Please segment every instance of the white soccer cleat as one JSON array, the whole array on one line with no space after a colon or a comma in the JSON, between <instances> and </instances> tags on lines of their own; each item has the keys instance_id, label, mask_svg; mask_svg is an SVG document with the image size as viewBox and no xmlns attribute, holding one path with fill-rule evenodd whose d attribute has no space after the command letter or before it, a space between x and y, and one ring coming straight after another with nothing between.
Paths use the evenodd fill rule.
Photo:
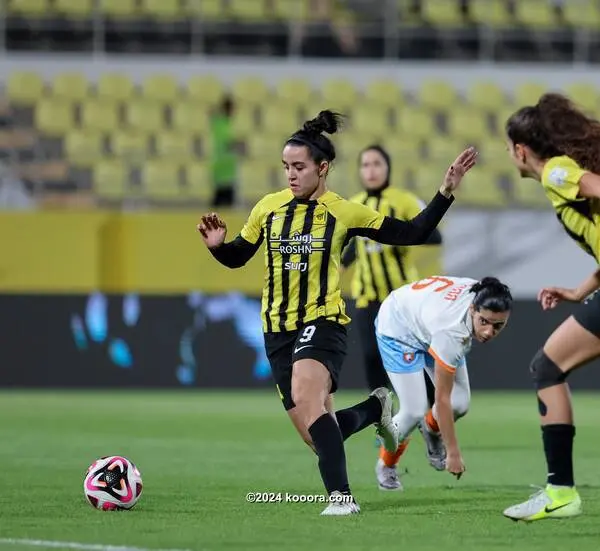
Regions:
<instances>
[{"instance_id":1,"label":"white soccer cleat","mask_svg":"<svg viewBox=\"0 0 600 551\"><path fill-rule=\"evenodd\" d=\"M378 459L375 470L378 483L379 489L389 491L402 491L403 487L397 471L397 466L391 467L386 466L384 462L380 459Z\"/></svg>"},{"instance_id":2,"label":"white soccer cleat","mask_svg":"<svg viewBox=\"0 0 600 551\"><path fill-rule=\"evenodd\" d=\"M384 387L380 387L371 392L370 396L374 396L380 400L382 409L382 413L379 422L375 423L376 430L377 434L380 439L382 444L386 450L393 453L398 449L398 434L397 429L393 421L393 393Z\"/></svg>"},{"instance_id":3,"label":"white soccer cleat","mask_svg":"<svg viewBox=\"0 0 600 551\"><path fill-rule=\"evenodd\" d=\"M541 488L526 501L508 508L502 513L507 517L515 521L523 521L530 522L538 520L563 518L567 518L577 516L582 513L582 505L580 497L576 489L569 487L556 487L548 484L545 488Z\"/></svg>"},{"instance_id":4,"label":"white soccer cleat","mask_svg":"<svg viewBox=\"0 0 600 551\"><path fill-rule=\"evenodd\" d=\"M421 420L418 427L424 439L427 448L426 455L431 466L438 471L445 471L446 451L441 434L432 432L427 425L426 420Z\"/></svg>"},{"instance_id":5,"label":"white soccer cleat","mask_svg":"<svg viewBox=\"0 0 600 551\"><path fill-rule=\"evenodd\" d=\"M338 491L334 491L329 497L330 503L321 513L322 516L345 516L360 513L360 507L351 496L345 495Z\"/></svg>"}]
</instances>

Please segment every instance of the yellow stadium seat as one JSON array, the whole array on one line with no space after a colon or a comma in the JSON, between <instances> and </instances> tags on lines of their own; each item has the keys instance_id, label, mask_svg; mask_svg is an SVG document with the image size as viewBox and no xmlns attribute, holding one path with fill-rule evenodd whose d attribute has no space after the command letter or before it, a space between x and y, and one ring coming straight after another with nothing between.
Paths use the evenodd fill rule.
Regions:
<instances>
[{"instance_id":1,"label":"yellow stadium seat","mask_svg":"<svg viewBox=\"0 0 600 551\"><path fill-rule=\"evenodd\" d=\"M505 130L506 124L509 118L517 111L521 108L521 105L508 104L502 108L495 113L495 125L496 133L501 139L505 139Z\"/></svg>"},{"instance_id":2,"label":"yellow stadium seat","mask_svg":"<svg viewBox=\"0 0 600 551\"><path fill-rule=\"evenodd\" d=\"M538 101L541 96L549 91L547 87L543 85L532 81L521 84L516 87L513 95L515 103L520 106L533 105L537 104Z\"/></svg>"},{"instance_id":3,"label":"yellow stadium seat","mask_svg":"<svg viewBox=\"0 0 600 551\"><path fill-rule=\"evenodd\" d=\"M464 108L460 109L453 109L446 114L447 126L449 134L457 139L465 142L474 143L487 137L490 133L487 117L484 113L481 113L473 109Z\"/></svg>"},{"instance_id":4,"label":"yellow stadium seat","mask_svg":"<svg viewBox=\"0 0 600 551\"><path fill-rule=\"evenodd\" d=\"M172 108L171 117L172 126L175 130L190 134L198 135L207 132L210 126L209 113L205 105L188 102L175 103Z\"/></svg>"},{"instance_id":5,"label":"yellow stadium seat","mask_svg":"<svg viewBox=\"0 0 600 551\"><path fill-rule=\"evenodd\" d=\"M274 158L280 157L285 141L285 137L269 133L259 132L252 134L246 139L247 155L250 159L258 160L262 160L265 162L269 162Z\"/></svg>"},{"instance_id":6,"label":"yellow stadium seat","mask_svg":"<svg viewBox=\"0 0 600 551\"><path fill-rule=\"evenodd\" d=\"M420 106L434 110L446 110L455 106L458 102L457 92L448 82L440 80L428 79L421 83L419 90L418 99Z\"/></svg>"},{"instance_id":7,"label":"yellow stadium seat","mask_svg":"<svg viewBox=\"0 0 600 551\"><path fill-rule=\"evenodd\" d=\"M212 106L216 105L225 97L225 88L222 82L215 77L210 75L196 76L189 78L186 89L187 93L187 99L201 104Z\"/></svg>"},{"instance_id":8,"label":"yellow stadium seat","mask_svg":"<svg viewBox=\"0 0 600 551\"><path fill-rule=\"evenodd\" d=\"M162 105L153 101L141 99L133 99L126 107L126 121L129 127L139 130L149 132L159 132L164 126L164 110Z\"/></svg>"},{"instance_id":9,"label":"yellow stadium seat","mask_svg":"<svg viewBox=\"0 0 600 551\"><path fill-rule=\"evenodd\" d=\"M363 135L365 140L380 139L390 133L390 123L388 110L377 105L364 103L360 102L354 109L350 117L350 121L353 132Z\"/></svg>"},{"instance_id":10,"label":"yellow stadium seat","mask_svg":"<svg viewBox=\"0 0 600 551\"><path fill-rule=\"evenodd\" d=\"M235 81L230 89L233 97L236 102L240 103L260 104L265 102L269 96L269 89L263 80L257 77L245 77Z\"/></svg>"},{"instance_id":11,"label":"yellow stadium seat","mask_svg":"<svg viewBox=\"0 0 600 551\"><path fill-rule=\"evenodd\" d=\"M600 93L598 88L592 84L582 83L576 83L566 86L565 92L571 100L584 110L597 117L600 107Z\"/></svg>"},{"instance_id":12,"label":"yellow stadium seat","mask_svg":"<svg viewBox=\"0 0 600 551\"><path fill-rule=\"evenodd\" d=\"M253 203L260 199L266 194L274 192L277 188L273 184L273 174L268 164L260 161L246 161L241 164L239 174L239 188L242 201Z\"/></svg>"},{"instance_id":13,"label":"yellow stadium seat","mask_svg":"<svg viewBox=\"0 0 600 551\"><path fill-rule=\"evenodd\" d=\"M358 165L353 162L352 163L348 162L336 162L330 169L327 179L327 184L328 188L345 198L350 198L363 190L360 181L358 169Z\"/></svg>"},{"instance_id":14,"label":"yellow stadium seat","mask_svg":"<svg viewBox=\"0 0 600 551\"><path fill-rule=\"evenodd\" d=\"M76 102L83 101L87 97L89 90L89 84L85 76L81 73L69 72L67 73L62 73L55 76L52 83L52 92L55 97Z\"/></svg>"},{"instance_id":15,"label":"yellow stadium seat","mask_svg":"<svg viewBox=\"0 0 600 551\"><path fill-rule=\"evenodd\" d=\"M90 18L94 9L94 0L55 0L54 7L55 11L68 17L75 19Z\"/></svg>"},{"instance_id":16,"label":"yellow stadium seat","mask_svg":"<svg viewBox=\"0 0 600 551\"><path fill-rule=\"evenodd\" d=\"M158 20L171 21L180 19L183 15L183 11L178 0L143 0L141 6L141 12Z\"/></svg>"},{"instance_id":17,"label":"yellow stadium seat","mask_svg":"<svg viewBox=\"0 0 600 551\"><path fill-rule=\"evenodd\" d=\"M189 0L188 7L188 11L190 15L201 18L203 20L221 20L226 19L225 6L223 0Z\"/></svg>"},{"instance_id":18,"label":"yellow stadium seat","mask_svg":"<svg viewBox=\"0 0 600 551\"><path fill-rule=\"evenodd\" d=\"M444 0L424 0L422 3L422 17L434 25L447 26L461 26L463 23L463 18L461 13L458 8L458 3Z\"/></svg>"},{"instance_id":19,"label":"yellow stadium seat","mask_svg":"<svg viewBox=\"0 0 600 551\"><path fill-rule=\"evenodd\" d=\"M493 111L502 107L507 100L505 93L498 85L492 82L482 81L478 81L469 88L467 92L467 101L468 105L485 110Z\"/></svg>"},{"instance_id":20,"label":"yellow stadium seat","mask_svg":"<svg viewBox=\"0 0 600 551\"><path fill-rule=\"evenodd\" d=\"M580 2L568 1L564 1L562 5L563 14L566 21L571 25L577 29L591 29L595 32L600 26L600 7L597 2L591 1Z\"/></svg>"},{"instance_id":21,"label":"yellow stadium seat","mask_svg":"<svg viewBox=\"0 0 600 551\"><path fill-rule=\"evenodd\" d=\"M242 105L236 107L233 117L233 131L236 137L243 139L257 131L257 124L256 109L251 106L240 106Z\"/></svg>"},{"instance_id":22,"label":"yellow stadium seat","mask_svg":"<svg viewBox=\"0 0 600 551\"><path fill-rule=\"evenodd\" d=\"M279 104L273 103L262 109L261 125L262 131L277 134L292 134L301 124L301 120L299 110L285 104Z\"/></svg>"},{"instance_id":23,"label":"yellow stadium seat","mask_svg":"<svg viewBox=\"0 0 600 551\"><path fill-rule=\"evenodd\" d=\"M87 168L93 165L103 157L103 138L102 134L94 132L88 132L79 130L75 130L70 132L65 136L64 143L66 157L72 166Z\"/></svg>"},{"instance_id":24,"label":"yellow stadium seat","mask_svg":"<svg viewBox=\"0 0 600 551\"><path fill-rule=\"evenodd\" d=\"M157 199L176 199L181 198L180 173L179 165L165 160L160 159L146 162L142 167L141 172L141 179L143 188L147 196Z\"/></svg>"},{"instance_id":25,"label":"yellow stadium seat","mask_svg":"<svg viewBox=\"0 0 600 551\"><path fill-rule=\"evenodd\" d=\"M369 145L374 140L368 139L368 140L362 135L349 130L342 132L339 136L335 135L332 140L336 148L336 155L340 160L341 163L349 163L356 167L358 162L358 157L363 149Z\"/></svg>"},{"instance_id":26,"label":"yellow stadium seat","mask_svg":"<svg viewBox=\"0 0 600 551\"><path fill-rule=\"evenodd\" d=\"M65 101L52 99L43 99L38 102L35 111L35 124L37 129L44 134L50 137L60 137L66 134L73 127L74 121L74 111L71 103Z\"/></svg>"},{"instance_id":27,"label":"yellow stadium seat","mask_svg":"<svg viewBox=\"0 0 600 551\"><path fill-rule=\"evenodd\" d=\"M495 139L483 140L478 143L478 147L479 155L478 164L496 169L512 170L510 157L507 142L503 135Z\"/></svg>"},{"instance_id":28,"label":"yellow stadium seat","mask_svg":"<svg viewBox=\"0 0 600 551\"><path fill-rule=\"evenodd\" d=\"M169 159L173 161L188 161L194 157L194 141L192 136L186 133L170 132L162 132L156 135L155 140L157 154L161 157Z\"/></svg>"},{"instance_id":29,"label":"yellow stadium seat","mask_svg":"<svg viewBox=\"0 0 600 551\"><path fill-rule=\"evenodd\" d=\"M405 100L401 87L394 80L372 80L366 85L364 97L366 101L377 103L382 106L393 107L395 108L404 104Z\"/></svg>"},{"instance_id":30,"label":"yellow stadium seat","mask_svg":"<svg viewBox=\"0 0 600 551\"><path fill-rule=\"evenodd\" d=\"M477 22L486 26L504 28L511 27L513 23L513 19L509 11L505 0L471 0L470 5L470 9L471 17Z\"/></svg>"},{"instance_id":31,"label":"yellow stadium seat","mask_svg":"<svg viewBox=\"0 0 600 551\"><path fill-rule=\"evenodd\" d=\"M14 14L21 15L26 17L43 18L51 14L48 0L9 0L8 7L8 14Z\"/></svg>"},{"instance_id":32,"label":"yellow stadium seat","mask_svg":"<svg viewBox=\"0 0 600 551\"><path fill-rule=\"evenodd\" d=\"M122 162L114 160L103 160L94 166L92 177L94 190L99 197L109 199L120 199L129 193L129 170Z\"/></svg>"},{"instance_id":33,"label":"yellow stadium seat","mask_svg":"<svg viewBox=\"0 0 600 551\"><path fill-rule=\"evenodd\" d=\"M36 73L26 71L22 72L20 71L11 73L6 84L6 92L7 98L11 104L19 106L33 106L44 94L45 85L41 76Z\"/></svg>"},{"instance_id":34,"label":"yellow stadium seat","mask_svg":"<svg viewBox=\"0 0 600 551\"><path fill-rule=\"evenodd\" d=\"M330 79L324 81L321 89L322 109L331 109L335 111L342 111L354 107L360 97L354 85L351 81L343 79Z\"/></svg>"},{"instance_id":35,"label":"yellow stadium seat","mask_svg":"<svg viewBox=\"0 0 600 551\"><path fill-rule=\"evenodd\" d=\"M392 159L394 167L393 172L399 171L401 166L406 167L422 161L422 142L409 136L389 135L383 139L383 145Z\"/></svg>"},{"instance_id":36,"label":"yellow stadium seat","mask_svg":"<svg viewBox=\"0 0 600 551\"><path fill-rule=\"evenodd\" d=\"M149 140L148 135L142 132L134 130L121 130L113 133L110 138L110 144L113 154L117 157L128 163L132 163L136 164L145 161L149 156L148 152Z\"/></svg>"},{"instance_id":37,"label":"yellow stadium seat","mask_svg":"<svg viewBox=\"0 0 600 551\"><path fill-rule=\"evenodd\" d=\"M174 102L178 99L179 91L179 87L175 78L166 74L154 74L143 80L141 87L141 91L144 98L146 99L165 103Z\"/></svg>"},{"instance_id":38,"label":"yellow stadium seat","mask_svg":"<svg viewBox=\"0 0 600 551\"><path fill-rule=\"evenodd\" d=\"M533 28L533 30L553 27L557 27L557 21L550 2L546 0L528 0L515 3L516 9L516 17L519 22L525 25Z\"/></svg>"},{"instance_id":39,"label":"yellow stadium seat","mask_svg":"<svg viewBox=\"0 0 600 551\"><path fill-rule=\"evenodd\" d=\"M511 185L512 195L514 202L525 207L551 208L551 204L544 191L540 183L532 179L526 179L521 177L516 171L507 175Z\"/></svg>"},{"instance_id":40,"label":"yellow stadium seat","mask_svg":"<svg viewBox=\"0 0 600 551\"><path fill-rule=\"evenodd\" d=\"M469 145L454 137L437 136L433 136L426 141L427 158L435 163L442 164L447 163L448 167L463 149L464 150Z\"/></svg>"},{"instance_id":41,"label":"yellow stadium seat","mask_svg":"<svg viewBox=\"0 0 600 551\"><path fill-rule=\"evenodd\" d=\"M123 19L127 19L137 15L137 4L136 0L101 0L100 5L100 10L110 18Z\"/></svg>"},{"instance_id":42,"label":"yellow stadium seat","mask_svg":"<svg viewBox=\"0 0 600 551\"><path fill-rule=\"evenodd\" d=\"M272 0L272 13L276 18L285 20L304 21L311 19L311 9L310 0Z\"/></svg>"},{"instance_id":43,"label":"yellow stadium seat","mask_svg":"<svg viewBox=\"0 0 600 551\"><path fill-rule=\"evenodd\" d=\"M430 112L420 109L408 106L396 113L396 126L399 133L415 139L420 139L427 138L438 131L435 121Z\"/></svg>"},{"instance_id":44,"label":"yellow stadium seat","mask_svg":"<svg viewBox=\"0 0 600 551\"><path fill-rule=\"evenodd\" d=\"M229 7L228 14L234 19L246 21L263 21L269 18L269 13L266 8L265 0L229 0Z\"/></svg>"},{"instance_id":45,"label":"yellow stadium seat","mask_svg":"<svg viewBox=\"0 0 600 551\"><path fill-rule=\"evenodd\" d=\"M500 187L498 173L484 167L476 166L465 176L460 188L461 200L466 204L477 206L495 208L502 208L507 206L508 202L506 195Z\"/></svg>"},{"instance_id":46,"label":"yellow stadium seat","mask_svg":"<svg viewBox=\"0 0 600 551\"><path fill-rule=\"evenodd\" d=\"M281 79L277 84L276 91L278 101L289 105L298 107L307 105L313 98L314 93L308 81L300 78Z\"/></svg>"},{"instance_id":47,"label":"yellow stadium seat","mask_svg":"<svg viewBox=\"0 0 600 551\"><path fill-rule=\"evenodd\" d=\"M193 198L205 202L209 202L213 194L213 189L208 167L206 163L195 161L185 165L184 170L184 177L185 185L183 192Z\"/></svg>"},{"instance_id":48,"label":"yellow stadium seat","mask_svg":"<svg viewBox=\"0 0 600 551\"><path fill-rule=\"evenodd\" d=\"M91 131L106 132L110 132L116 129L119 125L119 119L117 107L114 103L100 100L93 99L85 102L82 106L81 115L82 127Z\"/></svg>"},{"instance_id":49,"label":"yellow stadium seat","mask_svg":"<svg viewBox=\"0 0 600 551\"><path fill-rule=\"evenodd\" d=\"M134 95L134 84L128 75L121 73L103 73L99 78L97 82L96 91L98 98L111 101L118 101L120 102L129 100Z\"/></svg>"}]
</instances>

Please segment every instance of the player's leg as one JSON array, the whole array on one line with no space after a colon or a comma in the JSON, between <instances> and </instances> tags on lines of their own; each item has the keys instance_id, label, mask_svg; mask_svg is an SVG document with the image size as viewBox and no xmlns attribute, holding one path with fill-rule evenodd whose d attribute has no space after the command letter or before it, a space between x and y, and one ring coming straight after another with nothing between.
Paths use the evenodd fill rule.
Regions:
<instances>
[{"instance_id":1,"label":"player's leg","mask_svg":"<svg viewBox=\"0 0 600 551\"><path fill-rule=\"evenodd\" d=\"M504 515L514 520L534 521L549 518L562 518L575 516L581 513L581 501L575 486L572 455L575 432L570 393L566 379L570 372L591 360L600 356L600 293L597 293L589 302L557 328L531 362L530 369L536 388L544 448L547 465L547 484L545 488L533 496L527 501L508 508L504 511Z\"/></svg>"},{"instance_id":2,"label":"player's leg","mask_svg":"<svg viewBox=\"0 0 600 551\"><path fill-rule=\"evenodd\" d=\"M380 306L380 302L370 302L366 308L358 308L354 316L354 321L359 332L360 336L363 363L367 384L370 391L383 387L389 387L390 383L382 362L377 343L375 332L375 322Z\"/></svg>"}]
</instances>

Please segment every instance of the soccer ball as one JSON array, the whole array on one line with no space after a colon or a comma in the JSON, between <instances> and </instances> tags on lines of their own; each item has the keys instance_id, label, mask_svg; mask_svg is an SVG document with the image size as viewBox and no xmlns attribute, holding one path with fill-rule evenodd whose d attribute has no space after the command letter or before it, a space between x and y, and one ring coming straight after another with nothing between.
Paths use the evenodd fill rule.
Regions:
<instances>
[{"instance_id":1,"label":"soccer ball","mask_svg":"<svg viewBox=\"0 0 600 551\"><path fill-rule=\"evenodd\" d=\"M84 493L87 500L93 507L104 511L132 509L137 503L141 495L143 486L140 472L134 464L126 458L121 456L109 456L98 459L88 468L84 483Z\"/></svg>"}]
</instances>

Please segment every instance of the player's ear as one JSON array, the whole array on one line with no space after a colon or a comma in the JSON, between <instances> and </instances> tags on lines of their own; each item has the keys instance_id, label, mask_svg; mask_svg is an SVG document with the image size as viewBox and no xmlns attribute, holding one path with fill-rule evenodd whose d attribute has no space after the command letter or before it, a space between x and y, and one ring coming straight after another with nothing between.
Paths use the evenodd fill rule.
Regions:
<instances>
[{"instance_id":1,"label":"player's ear","mask_svg":"<svg viewBox=\"0 0 600 551\"><path fill-rule=\"evenodd\" d=\"M328 172L329 168L329 163L326 161L322 161L319 166L319 176L326 176Z\"/></svg>"}]
</instances>

